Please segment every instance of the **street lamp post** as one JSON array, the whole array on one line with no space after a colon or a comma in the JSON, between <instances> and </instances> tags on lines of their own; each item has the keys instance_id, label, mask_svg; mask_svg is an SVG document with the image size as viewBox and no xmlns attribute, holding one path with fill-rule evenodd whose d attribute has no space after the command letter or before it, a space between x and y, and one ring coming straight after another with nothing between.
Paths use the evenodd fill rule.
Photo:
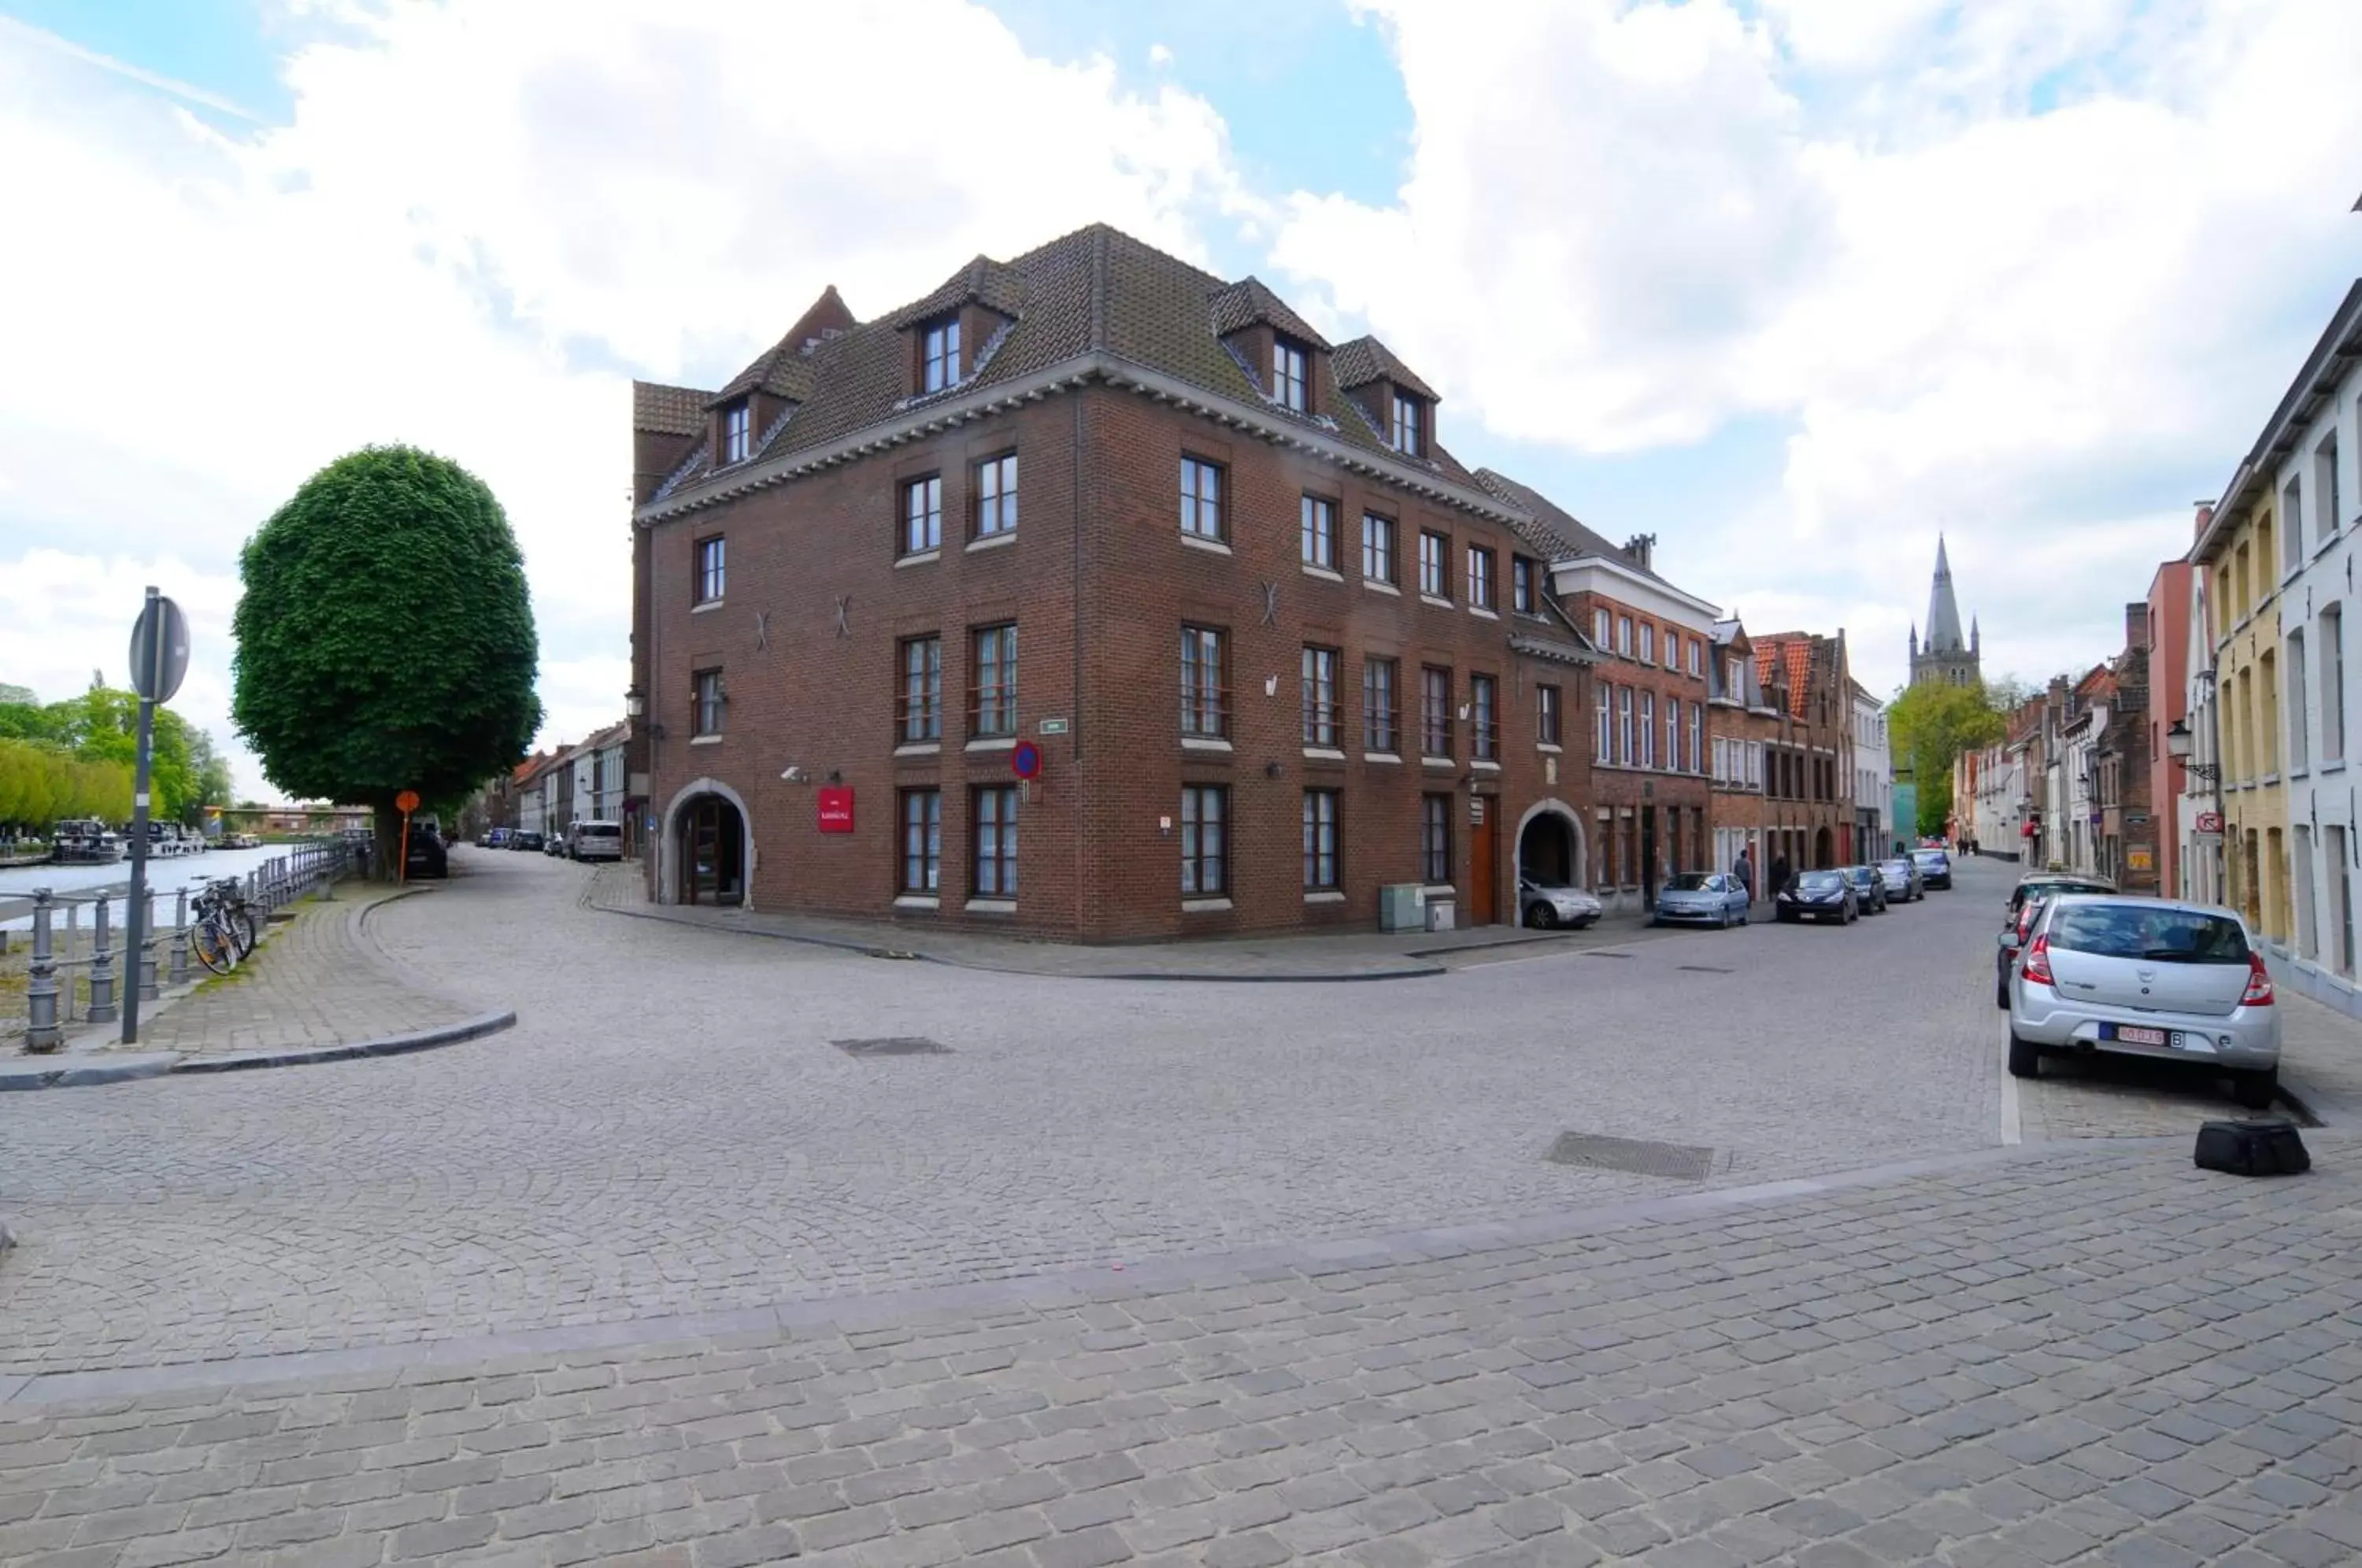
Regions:
<instances>
[{"instance_id":1,"label":"street lamp post","mask_svg":"<svg viewBox=\"0 0 2362 1568\"><path fill-rule=\"evenodd\" d=\"M2218 829L2215 838L2215 876L2212 891L2218 900L2226 895L2225 880L2227 823L2224 811L2220 764L2195 760L2192 756L2195 738L2186 720L2176 720L2166 732L2166 746L2169 758L2180 763L2188 774L2209 785ZM2199 671L2199 678L2212 685L2212 670Z\"/></svg>"}]
</instances>

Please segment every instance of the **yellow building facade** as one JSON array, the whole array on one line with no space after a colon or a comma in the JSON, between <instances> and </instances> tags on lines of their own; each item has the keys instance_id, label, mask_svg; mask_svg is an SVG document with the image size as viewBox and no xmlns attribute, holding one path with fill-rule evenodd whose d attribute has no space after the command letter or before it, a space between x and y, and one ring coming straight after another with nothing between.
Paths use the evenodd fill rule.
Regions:
<instances>
[{"instance_id":1,"label":"yellow building facade","mask_svg":"<svg viewBox=\"0 0 2362 1568\"><path fill-rule=\"evenodd\" d=\"M2267 475L2259 480L2244 464L2194 545L2190 560L2207 586L2210 644L2215 689L2226 901L2243 912L2251 927L2285 949L2291 928L2286 795L2283 784L2279 594L2283 564L2274 496Z\"/></svg>"}]
</instances>

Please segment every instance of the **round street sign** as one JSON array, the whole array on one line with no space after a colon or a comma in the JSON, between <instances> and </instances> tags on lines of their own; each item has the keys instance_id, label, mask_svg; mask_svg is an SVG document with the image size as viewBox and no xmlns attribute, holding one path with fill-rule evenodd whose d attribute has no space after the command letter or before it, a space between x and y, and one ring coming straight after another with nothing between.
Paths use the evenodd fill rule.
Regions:
<instances>
[{"instance_id":1,"label":"round street sign","mask_svg":"<svg viewBox=\"0 0 2362 1568\"><path fill-rule=\"evenodd\" d=\"M182 612L170 597L158 596L154 601L153 625L149 612L145 608L135 624L130 645L130 669L134 690L141 698L160 703L171 701L185 677L190 649L188 626ZM158 646L157 632L160 627L161 646Z\"/></svg>"},{"instance_id":2,"label":"round street sign","mask_svg":"<svg viewBox=\"0 0 2362 1568\"><path fill-rule=\"evenodd\" d=\"M414 790L405 790L398 792L394 802L398 811L407 815L415 812L420 804L420 798Z\"/></svg>"},{"instance_id":3,"label":"round street sign","mask_svg":"<svg viewBox=\"0 0 2362 1568\"><path fill-rule=\"evenodd\" d=\"M1041 765L1041 755L1037 746L1032 741L1020 741L1011 752L1011 767L1016 776L1029 780L1038 774Z\"/></svg>"}]
</instances>

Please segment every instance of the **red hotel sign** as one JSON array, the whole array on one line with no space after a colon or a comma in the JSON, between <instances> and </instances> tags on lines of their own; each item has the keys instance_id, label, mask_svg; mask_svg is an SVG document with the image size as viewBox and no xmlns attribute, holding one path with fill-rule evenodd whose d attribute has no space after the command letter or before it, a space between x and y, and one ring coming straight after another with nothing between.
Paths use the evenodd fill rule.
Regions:
<instances>
[{"instance_id":1,"label":"red hotel sign","mask_svg":"<svg viewBox=\"0 0 2362 1568\"><path fill-rule=\"evenodd\" d=\"M824 787L818 790L818 828L821 833L849 834L855 832L854 790L849 787Z\"/></svg>"}]
</instances>

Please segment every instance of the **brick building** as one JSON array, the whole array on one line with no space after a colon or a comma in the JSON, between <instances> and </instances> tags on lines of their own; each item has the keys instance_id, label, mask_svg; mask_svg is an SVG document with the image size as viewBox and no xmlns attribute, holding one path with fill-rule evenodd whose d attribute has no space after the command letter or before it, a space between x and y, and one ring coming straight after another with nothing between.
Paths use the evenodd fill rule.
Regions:
<instances>
[{"instance_id":1,"label":"brick building","mask_svg":"<svg viewBox=\"0 0 2362 1568\"><path fill-rule=\"evenodd\" d=\"M2149 642L2149 606L2146 600L2125 606L2126 646L2110 668L2113 698L2095 742L2094 778L2101 867L2125 891L2155 896L2162 889L2158 844L2170 833L2158 824L2151 811Z\"/></svg>"},{"instance_id":2,"label":"brick building","mask_svg":"<svg viewBox=\"0 0 2362 1568\"><path fill-rule=\"evenodd\" d=\"M1589 671L1589 799L1592 820L1588 883L1612 910L1647 908L1669 871L1711 869L1706 712L1708 656L1716 613L1715 607L1676 587L1653 569L1654 537L1641 535L1617 547L1538 492L1487 469L1477 473L1478 482L1528 516L1520 531L1548 557L1558 602L1585 633L1600 661Z\"/></svg>"},{"instance_id":3,"label":"brick building","mask_svg":"<svg viewBox=\"0 0 2362 1568\"><path fill-rule=\"evenodd\" d=\"M1727 870L1744 852L1752 860L1755 900L1766 902L1777 893L1767 874L1774 857L1767 853L1766 756L1784 736L1784 722L1764 686L1756 664L1753 644L1736 618L1719 622L1713 629L1710 653L1708 713L1711 800L1709 811L1715 866Z\"/></svg>"},{"instance_id":4,"label":"brick building","mask_svg":"<svg viewBox=\"0 0 2362 1568\"><path fill-rule=\"evenodd\" d=\"M1226 282L1098 226L1005 262L977 258L924 298L864 324L830 291L775 345L719 392L635 385L633 790L657 823L645 864L653 897L1015 929L1100 940L1374 923L1384 885L1418 883L1469 922L1515 918L1519 871L1583 881L1596 859L1581 721L1594 651L1560 594L1565 582L1629 576L1632 594L1661 593L1647 569L1558 563L1550 526L1460 466L1442 444L1436 393L1374 338L1331 345L1258 281ZM1703 829L1665 821L1667 854Z\"/></svg>"},{"instance_id":5,"label":"brick building","mask_svg":"<svg viewBox=\"0 0 2362 1568\"><path fill-rule=\"evenodd\" d=\"M1849 695L1851 679L1842 631L1834 637L1805 633L1767 634L1750 639L1758 679L1777 717L1764 743L1763 865L1785 859L1792 869L1822 868L1854 863L1860 857L1855 841L1851 778L1853 772Z\"/></svg>"}]
</instances>

